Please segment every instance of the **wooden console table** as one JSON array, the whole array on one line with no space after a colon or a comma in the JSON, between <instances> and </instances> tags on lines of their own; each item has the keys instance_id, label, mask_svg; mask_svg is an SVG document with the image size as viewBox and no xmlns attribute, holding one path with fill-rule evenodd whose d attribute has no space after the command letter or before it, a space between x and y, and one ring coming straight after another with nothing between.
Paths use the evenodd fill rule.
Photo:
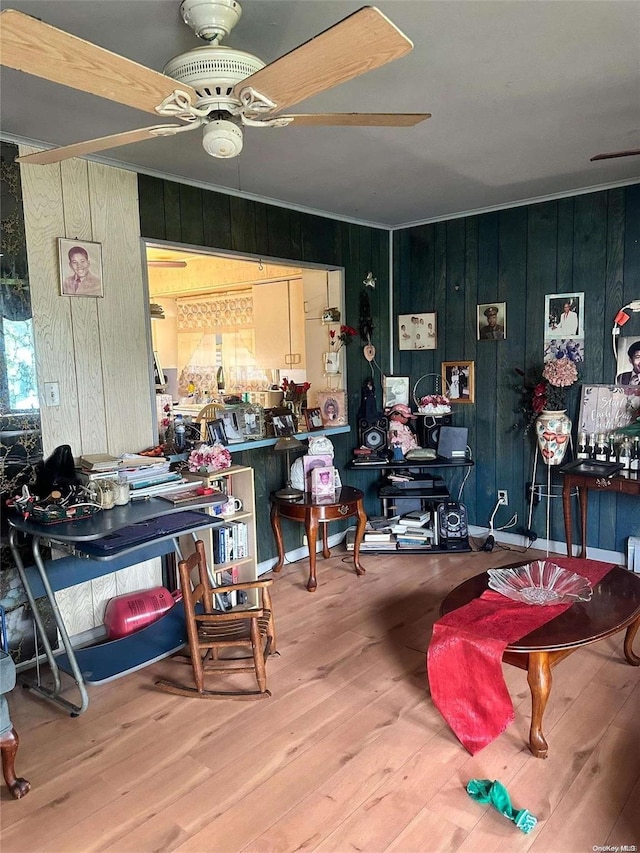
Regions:
<instances>
[{"instance_id":1,"label":"wooden console table","mask_svg":"<svg viewBox=\"0 0 640 853\"><path fill-rule=\"evenodd\" d=\"M316 548L319 523L345 519L357 515L358 521L354 547L354 562L356 574L361 576L366 570L360 565L359 554L367 519L363 506L363 491L347 486L336 490L335 497L331 499L323 498L316 499L309 493L304 493L299 501L293 501L278 497L274 494L270 495L271 507L271 523L278 551L278 562L273 570L279 573L284 563L284 548L281 527L281 518L304 523L308 543L310 572L306 590L313 592L317 589L316 570ZM327 542L327 524L323 523L323 558L327 558L331 555Z\"/></svg>"},{"instance_id":2,"label":"wooden console table","mask_svg":"<svg viewBox=\"0 0 640 853\"><path fill-rule=\"evenodd\" d=\"M562 496L565 533L568 556L572 556L572 525L571 490L575 487L578 493L580 508L582 545L579 557L586 558L587 552L586 538L587 534L587 513L588 491L592 489L602 492L624 493L639 496L640 492L640 479L637 473L624 471L618 473L611 477L606 477L561 470L563 478Z\"/></svg>"}]
</instances>

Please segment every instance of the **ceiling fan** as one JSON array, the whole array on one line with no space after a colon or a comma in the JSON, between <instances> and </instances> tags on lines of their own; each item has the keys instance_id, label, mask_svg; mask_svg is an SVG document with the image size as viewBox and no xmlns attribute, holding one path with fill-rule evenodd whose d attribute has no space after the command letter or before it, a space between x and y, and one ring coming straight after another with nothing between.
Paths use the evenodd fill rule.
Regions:
<instances>
[{"instance_id":1,"label":"ceiling fan","mask_svg":"<svg viewBox=\"0 0 640 853\"><path fill-rule=\"evenodd\" d=\"M598 154L590 158L591 162L602 160L618 158L629 156L633 156L640 155L640 149L631 149L622 151Z\"/></svg>"},{"instance_id":2,"label":"ceiling fan","mask_svg":"<svg viewBox=\"0 0 640 853\"><path fill-rule=\"evenodd\" d=\"M256 55L220 44L241 18L241 8L237 0L183 0L179 8L183 19L206 44L181 54L168 61L162 74L15 10L6 9L0 13L1 65L151 113L176 119L182 123L155 125L24 156L18 161L33 164L47 164L161 136L170 136L202 126L202 147L214 158L238 157L243 147L243 127L281 127L290 124L312 126L412 126L430 117L430 114L349 113L284 115L282 111L305 99L406 55L414 48L412 42L376 7L363 8L266 66Z\"/></svg>"}]
</instances>

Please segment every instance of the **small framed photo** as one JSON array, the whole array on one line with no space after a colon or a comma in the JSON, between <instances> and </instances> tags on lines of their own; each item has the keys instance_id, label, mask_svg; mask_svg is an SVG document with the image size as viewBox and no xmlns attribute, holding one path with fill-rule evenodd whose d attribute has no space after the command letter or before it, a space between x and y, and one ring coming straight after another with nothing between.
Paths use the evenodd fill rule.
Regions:
<instances>
[{"instance_id":1,"label":"small framed photo","mask_svg":"<svg viewBox=\"0 0 640 853\"><path fill-rule=\"evenodd\" d=\"M441 378L443 391L452 403L475 403L475 383L474 362L468 361L457 361L455 362L442 362L441 367Z\"/></svg>"},{"instance_id":2,"label":"small framed photo","mask_svg":"<svg viewBox=\"0 0 640 853\"><path fill-rule=\"evenodd\" d=\"M226 436L229 443L239 442L243 440L243 435L242 424L240 418L241 413L233 409L222 409L220 412L220 418L223 422Z\"/></svg>"},{"instance_id":3,"label":"small framed photo","mask_svg":"<svg viewBox=\"0 0 640 853\"><path fill-rule=\"evenodd\" d=\"M336 488L335 481L335 470L332 465L331 467L317 467L311 470L311 493L313 498L334 498Z\"/></svg>"},{"instance_id":4,"label":"small framed photo","mask_svg":"<svg viewBox=\"0 0 640 853\"><path fill-rule=\"evenodd\" d=\"M263 437L265 433L264 411L262 407L257 405L253 406L249 405L242 408L240 414L241 427L244 438L250 440L259 439Z\"/></svg>"},{"instance_id":5,"label":"small framed photo","mask_svg":"<svg viewBox=\"0 0 640 853\"><path fill-rule=\"evenodd\" d=\"M545 329L544 336L545 340L552 339L584 339L584 292L574 293L552 294L545 295Z\"/></svg>"},{"instance_id":6,"label":"small framed photo","mask_svg":"<svg viewBox=\"0 0 640 853\"><path fill-rule=\"evenodd\" d=\"M407 314L398 315L398 341L400 350L432 350L437 348L437 328L436 323L437 313Z\"/></svg>"},{"instance_id":7,"label":"small framed photo","mask_svg":"<svg viewBox=\"0 0 640 853\"><path fill-rule=\"evenodd\" d=\"M496 303L479 304L477 307L477 340L482 341L502 340L506 338L506 302L494 302Z\"/></svg>"},{"instance_id":8,"label":"small framed photo","mask_svg":"<svg viewBox=\"0 0 640 853\"><path fill-rule=\"evenodd\" d=\"M637 337L619 337L617 340L617 359L615 384L622 386L640 386L640 339Z\"/></svg>"},{"instance_id":9,"label":"small framed photo","mask_svg":"<svg viewBox=\"0 0 640 853\"><path fill-rule=\"evenodd\" d=\"M215 444L217 443L225 445L229 444L226 433L223 419L218 418L218 419L211 420L206 422L206 426L209 444Z\"/></svg>"},{"instance_id":10,"label":"small framed photo","mask_svg":"<svg viewBox=\"0 0 640 853\"><path fill-rule=\"evenodd\" d=\"M100 243L58 238L58 245L60 286L61 295L67 296L90 297L103 297L103 279L101 245Z\"/></svg>"},{"instance_id":11,"label":"small framed photo","mask_svg":"<svg viewBox=\"0 0 640 853\"><path fill-rule=\"evenodd\" d=\"M318 392L317 397L318 406L321 413L323 427L343 425L347 423L346 392L341 390Z\"/></svg>"},{"instance_id":12,"label":"small framed photo","mask_svg":"<svg viewBox=\"0 0 640 853\"><path fill-rule=\"evenodd\" d=\"M304 411L306 418L307 431L315 431L323 428L323 424L321 410L320 408L308 408Z\"/></svg>"},{"instance_id":13,"label":"small framed photo","mask_svg":"<svg viewBox=\"0 0 640 853\"><path fill-rule=\"evenodd\" d=\"M276 437L289 436L294 435L295 431L295 425L293 415L289 413L290 414L279 414L273 416L273 423L274 433Z\"/></svg>"},{"instance_id":14,"label":"small framed photo","mask_svg":"<svg viewBox=\"0 0 640 853\"><path fill-rule=\"evenodd\" d=\"M397 404L409 405L410 383L410 376L383 376L382 385L382 398L383 408L387 408Z\"/></svg>"}]
</instances>

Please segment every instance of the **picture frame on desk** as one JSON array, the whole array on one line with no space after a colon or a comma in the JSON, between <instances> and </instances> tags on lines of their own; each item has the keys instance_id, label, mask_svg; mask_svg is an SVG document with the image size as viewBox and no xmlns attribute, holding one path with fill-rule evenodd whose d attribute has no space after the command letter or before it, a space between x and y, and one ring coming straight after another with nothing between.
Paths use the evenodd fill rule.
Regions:
<instances>
[{"instance_id":1,"label":"picture frame on desk","mask_svg":"<svg viewBox=\"0 0 640 853\"><path fill-rule=\"evenodd\" d=\"M273 427L275 436L277 437L290 436L295 434L295 425L292 413L285 414L273 415Z\"/></svg>"},{"instance_id":2,"label":"picture frame on desk","mask_svg":"<svg viewBox=\"0 0 640 853\"><path fill-rule=\"evenodd\" d=\"M208 438L210 444L222 444L226 446L229 442L227 438L224 421L220 418L218 418L206 422L206 426Z\"/></svg>"},{"instance_id":3,"label":"picture frame on desk","mask_svg":"<svg viewBox=\"0 0 640 853\"><path fill-rule=\"evenodd\" d=\"M387 409L395 405L409 405L410 383L410 376L383 376L382 381L382 386L383 408Z\"/></svg>"},{"instance_id":4,"label":"picture frame on desk","mask_svg":"<svg viewBox=\"0 0 640 853\"><path fill-rule=\"evenodd\" d=\"M321 410L319 407L314 408L307 408L304 412L306 420L307 431L315 431L323 429L323 424Z\"/></svg>"},{"instance_id":5,"label":"picture frame on desk","mask_svg":"<svg viewBox=\"0 0 640 853\"><path fill-rule=\"evenodd\" d=\"M227 439L227 443L241 442L243 439L242 423L240 419L240 413L234 409L222 409L220 412L220 418L223 422L224 426L224 431Z\"/></svg>"},{"instance_id":6,"label":"picture frame on desk","mask_svg":"<svg viewBox=\"0 0 640 853\"><path fill-rule=\"evenodd\" d=\"M343 425L347 424L346 392L343 390L319 391L317 397L318 407L320 408L323 427Z\"/></svg>"}]
</instances>

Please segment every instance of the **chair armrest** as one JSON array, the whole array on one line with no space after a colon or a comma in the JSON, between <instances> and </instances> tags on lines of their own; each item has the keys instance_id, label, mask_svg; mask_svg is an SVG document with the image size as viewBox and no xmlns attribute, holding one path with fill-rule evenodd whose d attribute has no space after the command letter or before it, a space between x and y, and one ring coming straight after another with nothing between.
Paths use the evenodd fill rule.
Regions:
<instances>
[{"instance_id":1,"label":"chair armrest","mask_svg":"<svg viewBox=\"0 0 640 853\"><path fill-rule=\"evenodd\" d=\"M214 624L222 622L232 622L241 619L248 620L258 618L262 618L264 614L264 609L260 607L258 608L249 608L245 610L241 609L233 609L229 611L216 611L210 614L195 614L195 621L202 624Z\"/></svg>"}]
</instances>

